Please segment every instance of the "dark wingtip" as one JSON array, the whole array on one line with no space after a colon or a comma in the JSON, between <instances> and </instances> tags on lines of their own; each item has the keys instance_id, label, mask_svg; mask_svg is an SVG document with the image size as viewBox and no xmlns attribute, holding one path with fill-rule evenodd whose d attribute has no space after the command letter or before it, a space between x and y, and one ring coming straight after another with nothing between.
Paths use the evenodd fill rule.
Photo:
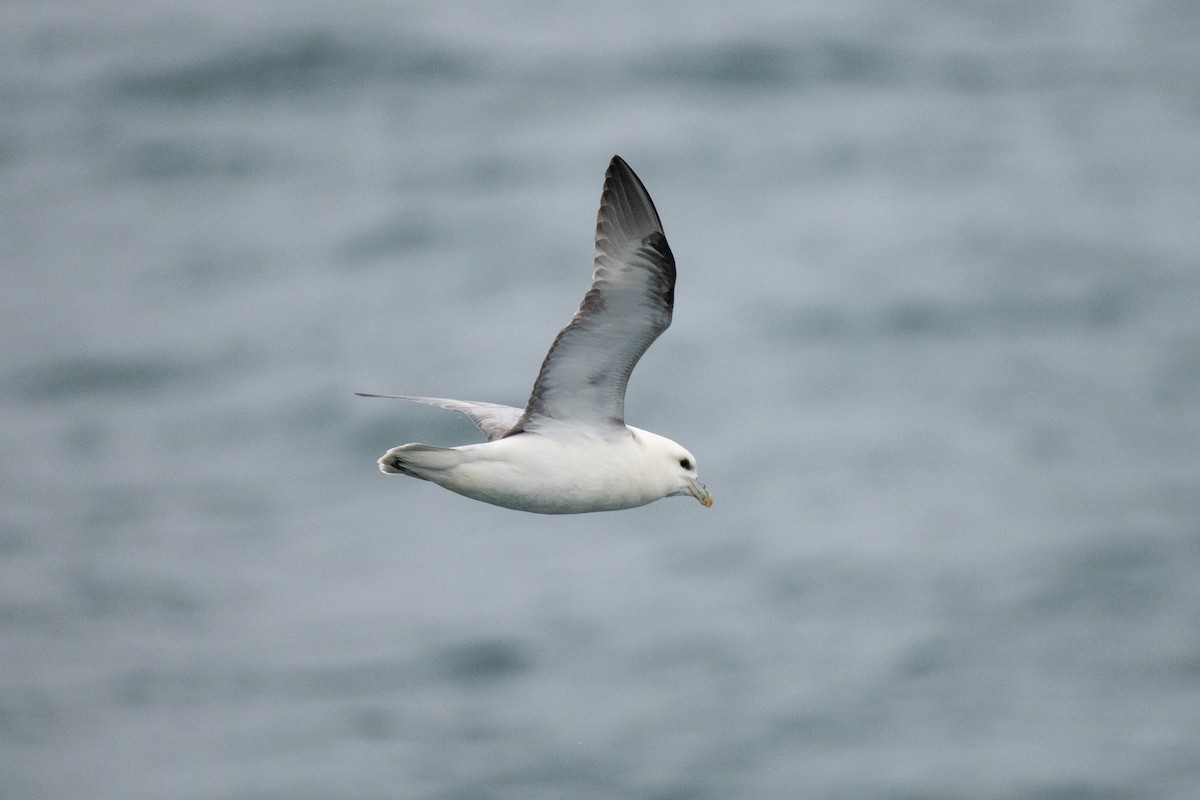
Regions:
<instances>
[{"instance_id":1,"label":"dark wingtip","mask_svg":"<svg viewBox=\"0 0 1200 800\"><path fill-rule=\"evenodd\" d=\"M640 179L624 159L618 155L613 155L605 174L604 189L602 193L600 213L598 217L598 227L602 223L605 211L612 207L614 212L632 225L632 230L625 231L630 235L639 236L651 229L663 234L663 227L658 213L647 189Z\"/></svg>"},{"instance_id":2,"label":"dark wingtip","mask_svg":"<svg viewBox=\"0 0 1200 800\"><path fill-rule=\"evenodd\" d=\"M605 176L606 182L614 179L625 180L632 179L643 193L649 194L636 174L625 160L620 155L614 155L610 161Z\"/></svg>"}]
</instances>

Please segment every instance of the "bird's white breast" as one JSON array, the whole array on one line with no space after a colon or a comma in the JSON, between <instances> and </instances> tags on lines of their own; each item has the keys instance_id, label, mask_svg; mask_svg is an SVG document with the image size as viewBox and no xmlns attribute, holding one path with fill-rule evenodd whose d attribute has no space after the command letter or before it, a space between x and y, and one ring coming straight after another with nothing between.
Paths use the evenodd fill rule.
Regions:
<instances>
[{"instance_id":1,"label":"bird's white breast","mask_svg":"<svg viewBox=\"0 0 1200 800\"><path fill-rule=\"evenodd\" d=\"M607 436L572 431L569 435L545 435L538 433L523 433L488 443L459 447L462 463L430 479L449 489L472 498L514 509L547 513L575 513L626 508L642 505L663 497L669 489L655 468L661 460L654 458L640 439L631 434Z\"/></svg>"}]
</instances>

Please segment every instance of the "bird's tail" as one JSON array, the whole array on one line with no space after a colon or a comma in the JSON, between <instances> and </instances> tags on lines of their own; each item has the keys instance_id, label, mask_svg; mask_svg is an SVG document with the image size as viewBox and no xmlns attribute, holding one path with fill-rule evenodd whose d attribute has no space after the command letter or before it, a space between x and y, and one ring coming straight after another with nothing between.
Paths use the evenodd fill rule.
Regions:
<instances>
[{"instance_id":1,"label":"bird's tail","mask_svg":"<svg viewBox=\"0 0 1200 800\"><path fill-rule=\"evenodd\" d=\"M380 469L383 473L405 475L430 480L430 474L446 470L461 463L461 457L455 449L413 443L392 448L378 461Z\"/></svg>"}]
</instances>

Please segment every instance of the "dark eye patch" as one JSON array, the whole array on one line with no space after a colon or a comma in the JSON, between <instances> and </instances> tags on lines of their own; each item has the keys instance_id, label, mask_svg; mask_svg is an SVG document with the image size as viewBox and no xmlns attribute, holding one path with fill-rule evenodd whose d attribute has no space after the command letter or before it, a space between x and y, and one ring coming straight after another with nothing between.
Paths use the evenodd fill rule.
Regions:
<instances>
[{"instance_id":1,"label":"dark eye patch","mask_svg":"<svg viewBox=\"0 0 1200 800\"><path fill-rule=\"evenodd\" d=\"M685 469L692 469L692 464L688 458L684 458L679 461L680 466Z\"/></svg>"}]
</instances>

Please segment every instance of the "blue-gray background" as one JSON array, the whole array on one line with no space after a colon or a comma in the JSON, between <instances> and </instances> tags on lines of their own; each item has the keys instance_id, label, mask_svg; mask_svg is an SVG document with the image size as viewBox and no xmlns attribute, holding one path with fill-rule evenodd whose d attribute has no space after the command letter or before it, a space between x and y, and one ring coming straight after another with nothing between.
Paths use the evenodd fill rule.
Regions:
<instances>
[{"instance_id":1,"label":"blue-gray background","mask_svg":"<svg viewBox=\"0 0 1200 800\"><path fill-rule=\"evenodd\" d=\"M1188 1L694 3L117 1L16 0L0 6L0 796L116 800L869 798L1179 798L1200 792L1200 9ZM476 437L457 414L352 396L354 390L422 393L522 404L545 349L586 289L602 171L613 152L626 156L656 198L679 264L676 322L633 375L629 421L676 438L696 453L716 506L675 498L639 510L552 519L497 509L375 470L383 449L412 440L454 445Z\"/></svg>"}]
</instances>

